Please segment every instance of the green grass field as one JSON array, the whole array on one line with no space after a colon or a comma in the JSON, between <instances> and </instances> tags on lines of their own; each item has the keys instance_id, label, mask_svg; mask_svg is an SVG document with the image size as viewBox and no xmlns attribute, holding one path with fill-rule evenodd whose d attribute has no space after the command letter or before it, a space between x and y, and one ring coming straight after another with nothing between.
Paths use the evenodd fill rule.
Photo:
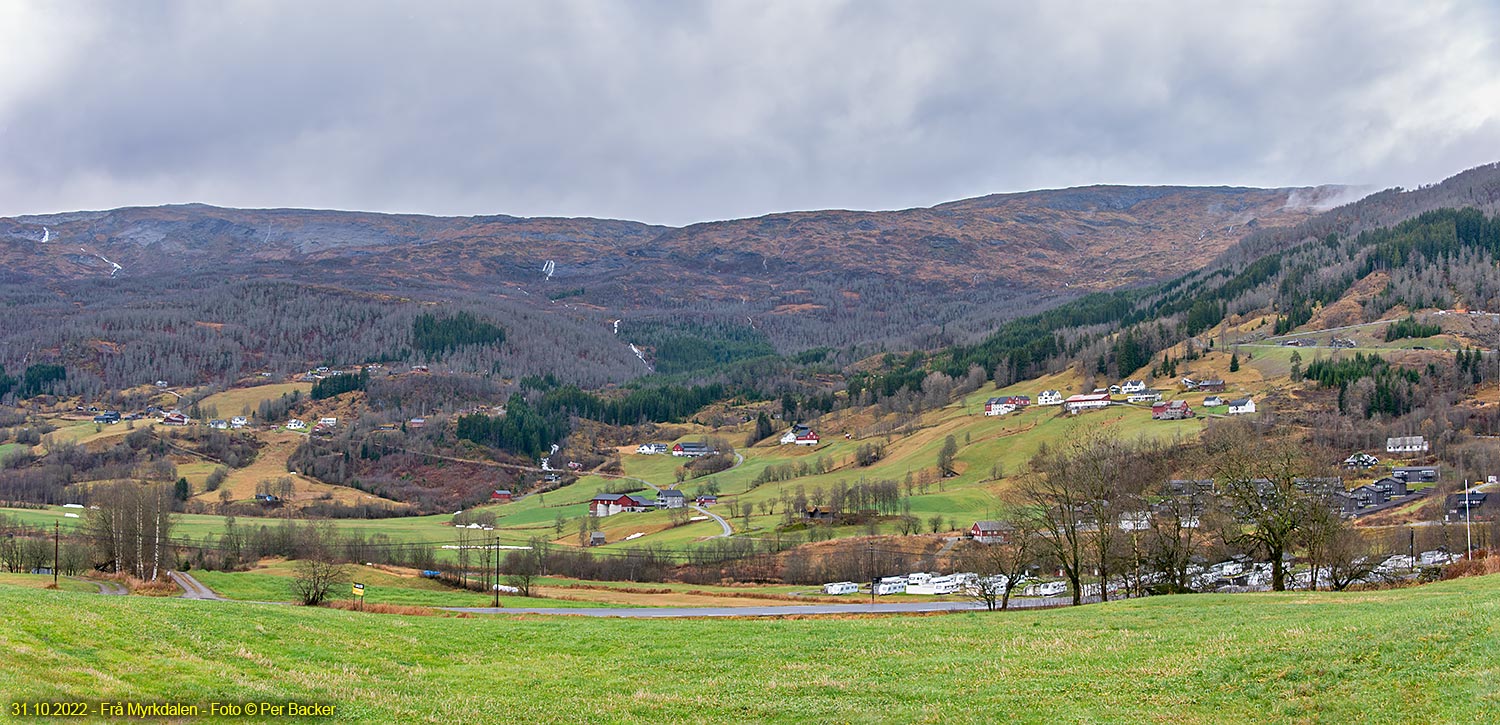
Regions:
<instances>
[{"instance_id":1,"label":"green grass field","mask_svg":"<svg viewBox=\"0 0 1500 725\"><path fill-rule=\"evenodd\" d=\"M1500 578L1493 575L1392 592L1340 594L1188 595L1039 612L841 619L673 621L524 616L463 619L381 615L281 606L118 597L0 588L0 691L18 700L310 701L332 703L341 719L377 722L971 722L976 718L1028 722L1489 722L1500 705L1500 633Z\"/></svg>"},{"instance_id":2,"label":"green grass field","mask_svg":"<svg viewBox=\"0 0 1500 725\"><path fill-rule=\"evenodd\" d=\"M49 574L43 575L24 573L16 573L0 572L0 586L7 587L17 587L37 589L44 589L51 586L54 578ZM61 576L58 580L59 590L73 592L97 592L97 587L91 583Z\"/></svg>"}]
</instances>

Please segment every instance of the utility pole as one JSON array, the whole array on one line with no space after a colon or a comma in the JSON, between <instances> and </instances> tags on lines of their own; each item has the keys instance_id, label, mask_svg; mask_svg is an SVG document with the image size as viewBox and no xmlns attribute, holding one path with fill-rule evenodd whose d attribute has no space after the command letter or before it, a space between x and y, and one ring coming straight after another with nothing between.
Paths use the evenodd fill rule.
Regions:
<instances>
[{"instance_id":1,"label":"utility pole","mask_svg":"<svg viewBox=\"0 0 1500 725\"><path fill-rule=\"evenodd\" d=\"M494 608L498 609L500 607L499 596L500 589L499 588L500 553L498 535L496 535L493 540L494 578L493 586L494 598Z\"/></svg>"},{"instance_id":2,"label":"utility pole","mask_svg":"<svg viewBox=\"0 0 1500 725\"><path fill-rule=\"evenodd\" d=\"M59 543L60 539L60 523L55 521L54 524L54 561L53 572L54 580L53 584L54 590L58 585L59 551L60 547Z\"/></svg>"}]
</instances>

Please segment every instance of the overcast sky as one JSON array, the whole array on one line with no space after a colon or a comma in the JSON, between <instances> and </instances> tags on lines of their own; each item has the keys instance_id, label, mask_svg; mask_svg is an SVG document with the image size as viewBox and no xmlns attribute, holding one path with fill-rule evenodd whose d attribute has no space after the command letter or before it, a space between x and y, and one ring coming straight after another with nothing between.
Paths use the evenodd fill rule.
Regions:
<instances>
[{"instance_id":1,"label":"overcast sky","mask_svg":"<svg viewBox=\"0 0 1500 725\"><path fill-rule=\"evenodd\" d=\"M1286 186L1337 183L1416 186L1500 157L1500 2L1080 3L765 2L356 2L0 2L0 215L195 201L234 206L292 206L434 213L599 216L675 224L796 209L912 207L989 193L1096 183Z\"/></svg>"}]
</instances>

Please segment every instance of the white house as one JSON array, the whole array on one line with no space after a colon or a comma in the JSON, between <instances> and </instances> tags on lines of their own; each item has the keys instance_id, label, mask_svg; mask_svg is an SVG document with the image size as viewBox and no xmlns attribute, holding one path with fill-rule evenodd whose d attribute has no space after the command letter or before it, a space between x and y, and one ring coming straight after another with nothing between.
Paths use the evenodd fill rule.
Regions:
<instances>
[{"instance_id":1,"label":"white house","mask_svg":"<svg viewBox=\"0 0 1500 725\"><path fill-rule=\"evenodd\" d=\"M824 594L831 595L843 595L857 593L859 586L856 582L840 582L828 583L824 585L823 590Z\"/></svg>"},{"instance_id":2,"label":"white house","mask_svg":"<svg viewBox=\"0 0 1500 725\"><path fill-rule=\"evenodd\" d=\"M288 421L285 426L289 430L306 430L308 426L303 420L293 418Z\"/></svg>"},{"instance_id":3,"label":"white house","mask_svg":"<svg viewBox=\"0 0 1500 725\"><path fill-rule=\"evenodd\" d=\"M647 455L663 454L669 451L665 443L646 443L638 446L636 450L636 454Z\"/></svg>"},{"instance_id":4,"label":"white house","mask_svg":"<svg viewBox=\"0 0 1500 725\"><path fill-rule=\"evenodd\" d=\"M336 427L338 424L338 417L325 417L319 419L318 425L329 427Z\"/></svg>"},{"instance_id":5,"label":"white house","mask_svg":"<svg viewBox=\"0 0 1500 725\"><path fill-rule=\"evenodd\" d=\"M1112 404L1110 393L1097 393L1095 394L1082 394L1071 396L1064 401L1065 408L1071 413L1078 413L1084 410L1104 408Z\"/></svg>"},{"instance_id":6,"label":"white house","mask_svg":"<svg viewBox=\"0 0 1500 725\"><path fill-rule=\"evenodd\" d=\"M1152 390L1142 390L1131 394L1127 397L1127 401L1131 403L1151 403L1158 402L1162 399L1162 395L1160 391Z\"/></svg>"},{"instance_id":7,"label":"white house","mask_svg":"<svg viewBox=\"0 0 1500 725\"><path fill-rule=\"evenodd\" d=\"M1144 381L1138 380L1129 380L1122 383L1119 387L1122 394L1127 394L1138 393L1146 390L1146 385Z\"/></svg>"},{"instance_id":8,"label":"white house","mask_svg":"<svg viewBox=\"0 0 1500 725\"><path fill-rule=\"evenodd\" d=\"M1233 415L1248 414L1252 414L1256 412L1256 405L1252 398L1247 397L1241 399L1231 400L1228 404L1228 414Z\"/></svg>"},{"instance_id":9,"label":"white house","mask_svg":"<svg viewBox=\"0 0 1500 725\"><path fill-rule=\"evenodd\" d=\"M1008 398L1001 398L997 397L986 400L985 409L985 416L999 416L1006 415L1016 410L1016 406L1008 402Z\"/></svg>"},{"instance_id":10,"label":"white house","mask_svg":"<svg viewBox=\"0 0 1500 725\"><path fill-rule=\"evenodd\" d=\"M1058 390L1044 390L1039 393L1037 397L1037 404L1041 406L1056 405L1061 405L1063 402L1063 397Z\"/></svg>"},{"instance_id":11,"label":"white house","mask_svg":"<svg viewBox=\"0 0 1500 725\"><path fill-rule=\"evenodd\" d=\"M1429 451L1429 445L1423 436L1388 437L1385 450L1389 453L1420 453Z\"/></svg>"},{"instance_id":12,"label":"white house","mask_svg":"<svg viewBox=\"0 0 1500 725\"><path fill-rule=\"evenodd\" d=\"M1209 396L1204 399L1203 404L1206 407L1214 407L1224 405L1223 398L1214 394L1213 396Z\"/></svg>"},{"instance_id":13,"label":"white house","mask_svg":"<svg viewBox=\"0 0 1500 725\"><path fill-rule=\"evenodd\" d=\"M244 416L234 416L230 421L231 428L238 429L243 428L248 425L248 419Z\"/></svg>"}]
</instances>

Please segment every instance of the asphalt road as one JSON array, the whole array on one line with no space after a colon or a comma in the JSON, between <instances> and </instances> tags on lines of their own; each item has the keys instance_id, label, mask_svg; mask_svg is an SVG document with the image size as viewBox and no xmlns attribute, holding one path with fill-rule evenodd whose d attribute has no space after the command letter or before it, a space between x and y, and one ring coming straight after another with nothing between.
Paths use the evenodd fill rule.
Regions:
<instances>
[{"instance_id":1,"label":"asphalt road","mask_svg":"<svg viewBox=\"0 0 1500 725\"><path fill-rule=\"evenodd\" d=\"M985 607L979 603L963 601L949 602L864 603L769 606L639 608L557 608L535 607L489 608L444 608L449 610L477 614L535 614L633 618L752 617L772 617L802 615L873 614L893 614L965 611L982 611ZM1067 605L1071 601L1066 597L1012 599L1010 609L1035 609Z\"/></svg>"}]
</instances>

